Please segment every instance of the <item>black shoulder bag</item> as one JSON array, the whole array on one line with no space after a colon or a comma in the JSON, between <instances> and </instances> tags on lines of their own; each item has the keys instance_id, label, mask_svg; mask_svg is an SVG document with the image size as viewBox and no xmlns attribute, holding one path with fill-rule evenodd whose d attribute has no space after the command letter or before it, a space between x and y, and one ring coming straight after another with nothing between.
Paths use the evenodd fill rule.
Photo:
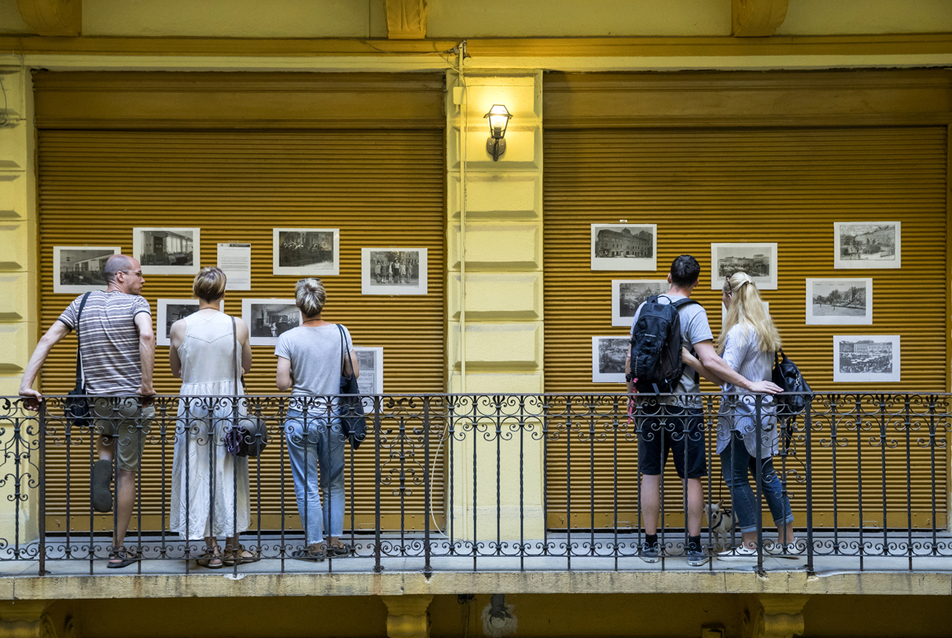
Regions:
<instances>
[{"instance_id":1,"label":"black shoulder bag","mask_svg":"<svg viewBox=\"0 0 952 638\"><path fill-rule=\"evenodd\" d=\"M80 319L90 293L88 292L83 295L77 315L75 325L77 340L76 363L76 381L74 389L68 392L64 406L65 419L74 427L91 427L92 423L91 412L88 399L86 395L80 348Z\"/></svg>"},{"instance_id":2,"label":"black shoulder bag","mask_svg":"<svg viewBox=\"0 0 952 638\"><path fill-rule=\"evenodd\" d=\"M236 416L234 424L224 436L224 442L227 452L233 456L246 457L258 457L264 450L268 443L267 427L264 419L257 416L249 416L239 403L243 400L238 395L242 393L241 378L239 373L240 367L236 326L234 317L232 317L233 335L233 355L235 362L234 378L235 382L235 406Z\"/></svg>"},{"instance_id":3,"label":"black shoulder bag","mask_svg":"<svg viewBox=\"0 0 952 638\"><path fill-rule=\"evenodd\" d=\"M803 377L795 363L787 357L781 349L775 356L775 364L772 374L772 381L783 389L783 393L777 396L777 417L790 417L802 413L808 403L814 396L810 387Z\"/></svg>"},{"instance_id":4,"label":"black shoulder bag","mask_svg":"<svg viewBox=\"0 0 952 638\"><path fill-rule=\"evenodd\" d=\"M339 407L342 432L350 442L353 449L356 450L366 437L366 419L356 377L354 374L346 375L345 361L349 358L349 351L342 327L338 323L342 346Z\"/></svg>"}]
</instances>

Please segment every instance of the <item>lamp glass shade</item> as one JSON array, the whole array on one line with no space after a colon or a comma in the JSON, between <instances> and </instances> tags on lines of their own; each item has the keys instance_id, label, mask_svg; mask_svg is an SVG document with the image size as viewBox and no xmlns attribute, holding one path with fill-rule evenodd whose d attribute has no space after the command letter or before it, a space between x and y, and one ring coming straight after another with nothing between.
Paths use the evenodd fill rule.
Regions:
<instances>
[{"instance_id":1,"label":"lamp glass shade","mask_svg":"<svg viewBox=\"0 0 952 638\"><path fill-rule=\"evenodd\" d=\"M505 105L499 104L495 104L485 116L489 120L490 133L493 139L500 139L504 138L508 124L509 119L512 117Z\"/></svg>"}]
</instances>

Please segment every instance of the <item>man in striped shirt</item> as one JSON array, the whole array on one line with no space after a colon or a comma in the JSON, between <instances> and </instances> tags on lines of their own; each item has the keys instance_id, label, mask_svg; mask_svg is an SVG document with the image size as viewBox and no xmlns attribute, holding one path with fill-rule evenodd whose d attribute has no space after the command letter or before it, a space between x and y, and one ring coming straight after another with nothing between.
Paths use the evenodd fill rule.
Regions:
<instances>
[{"instance_id":1,"label":"man in striped shirt","mask_svg":"<svg viewBox=\"0 0 952 638\"><path fill-rule=\"evenodd\" d=\"M101 512L112 511L110 486L114 461L118 470L116 481L116 527L108 568L124 567L139 559L139 552L126 549L123 544L135 501L135 485L143 446L155 412L151 403L155 340L149 303L140 294L144 282L139 261L124 255L113 255L106 263L103 274L108 285L106 290L87 293L75 299L39 341L24 373L19 392L29 407L37 407L43 396L31 387L53 346L78 326L79 347L84 391L90 396L98 458L93 467L91 496L93 508Z\"/></svg>"}]
</instances>

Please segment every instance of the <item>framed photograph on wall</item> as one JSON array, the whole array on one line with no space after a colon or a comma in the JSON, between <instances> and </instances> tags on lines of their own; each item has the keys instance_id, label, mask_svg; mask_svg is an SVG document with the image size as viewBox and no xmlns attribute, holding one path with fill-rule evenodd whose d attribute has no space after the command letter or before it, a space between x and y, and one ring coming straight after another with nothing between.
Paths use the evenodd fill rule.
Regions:
<instances>
[{"instance_id":1,"label":"framed photograph on wall","mask_svg":"<svg viewBox=\"0 0 952 638\"><path fill-rule=\"evenodd\" d=\"M873 278L848 278L828 279L806 278L805 316L807 325L871 325L873 321Z\"/></svg>"},{"instance_id":2,"label":"framed photograph on wall","mask_svg":"<svg viewBox=\"0 0 952 638\"><path fill-rule=\"evenodd\" d=\"M664 278L659 280L612 280L612 326L631 328L635 313L640 305L653 295L658 295L668 291L671 287Z\"/></svg>"},{"instance_id":3,"label":"framed photograph on wall","mask_svg":"<svg viewBox=\"0 0 952 638\"><path fill-rule=\"evenodd\" d=\"M135 227L133 231L133 255L140 263L144 275L193 275L198 273L200 269L200 228Z\"/></svg>"},{"instance_id":4,"label":"framed photograph on wall","mask_svg":"<svg viewBox=\"0 0 952 638\"><path fill-rule=\"evenodd\" d=\"M361 395L383 395L383 347L367 347L355 346L353 349L356 354L359 368L358 387ZM374 407L374 398L363 398L364 411L372 414Z\"/></svg>"},{"instance_id":5,"label":"framed photograph on wall","mask_svg":"<svg viewBox=\"0 0 952 638\"><path fill-rule=\"evenodd\" d=\"M121 253L121 247L77 246L53 246L53 270L54 294L82 294L86 292L106 289L107 285L103 273L106 262L112 255Z\"/></svg>"},{"instance_id":6,"label":"framed photograph on wall","mask_svg":"<svg viewBox=\"0 0 952 638\"><path fill-rule=\"evenodd\" d=\"M285 228L273 228L273 274L277 276L281 275L300 276L339 276L340 259L339 254L339 229Z\"/></svg>"},{"instance_id":7,"label":"framed photograph on wall","mask_svg":"<svg viewBox=\"0 0 952 638\"><path fill-rule=\"evenodd\" d=\"M834 268L846 269L901 268L901 222L893 221L891 222L834 222Z\"/></svg>"},{"instance_id":8,"label":"framed photograph on wall","mask_svg":"<svg viewBox=\"0 0 952 638\"><path fill-rule=\"evenodd\" d=\"M279 336L284 332L300 325L302 321L300 312L296 306L294 299L252 299L244 298L242 302L242 317L250 329L250 345L255 346L276 345Z\"/></svg>"},{"instance_id":9,"label":"framed photograph on wall","mask_svg":"<svg viewBox=\"0 0 952 638\"><path fill-rule=\"evenodd\" d=\"M725 323L728 310L726 306L722 302L721 307L722 313L722 317L721 328L723 329ZM768 313L769 313L769 309L770 305L769 302L764 301L764 304Z\"/></svg>"},{"instance_id":10,"label":"framed photograph on wall","mask_svg":"<svg viewBox=\"0 0 952 638\"><path fill-rule=\"evenodd\" d=\"M427 248L362 248L361 291L363 295L427 295Z\"/></svg>"},{"instance_id":11,"label":"framed photograph on wall","mask_svg":"<svg viewBox=\"0 0 952 638\"><path fill-rule=\"evenodd\" d=\"M711 243L712 280L711 290L721 290L726 278L739 271L747 273L757 285L760 290L776 290L778 283L777 269L778 257L777 243Z\"/></svg>"},{"instance_id":12,"label":"framed photograph on wall","mask_svg":"<svg viewBox=\"0 0 952 638\"><path fill-rule=\"evenodd\" d=\"M172 324L198 311L200 302L196 299L180 299L158 298L157 302L156 325L156 346L170 346L170 332ZM220 310L224 311L224 300L220 300Z\"/></svg>"},{"instance_id":13,"label":"framed photograph on wall","mask_svg":"<svg viewBox=\"0 0 952 638\"><path fill-rule=\"evenodd\" d=\"M592 383L625 383L625 361L628 353L629 343L629 336L592 336Z\"/></svg>"},{"instance_id":14,"label":"framed photograph on wall","mask_svg":"<svg viewBox=\"0 0 952 638\"><path fill-rule=\"evenodd\" d=\"M642 271L657 271L657 224L631 224L623 223L621 224L591 224L591 270Z\"/></svg>"},{"instance_id":15,"label":"framed photograph on wall","mask_svg":"<svg viewBox=\"0 0 952 638\"><path fill-rule=\"evenodd\" d=\"M834 354L834 382L880 382L899 382L901 378L900 335L850 335L850 336L833 336Z\"/></svg>"}]
</instances>

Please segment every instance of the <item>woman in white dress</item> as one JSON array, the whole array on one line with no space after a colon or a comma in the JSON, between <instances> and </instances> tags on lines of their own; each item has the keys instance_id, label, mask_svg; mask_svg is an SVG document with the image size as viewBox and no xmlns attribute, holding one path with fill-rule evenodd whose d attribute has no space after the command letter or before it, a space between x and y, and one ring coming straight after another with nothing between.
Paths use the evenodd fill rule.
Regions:
<instances>
[{"instance_id":1,"label":"woman in white dress","mask_svg":"<svg viewBox=\"0 0 952 638\"><path fill-rule=\"evenodd\" d=\"M199 311L173 323L170 332L170 363L173 375L182 379L180 394L188 398L179 401L173 464L170 525L172 530L190 541L204 539L207 549L198 559L198 565L210 568L257 560L257 555L240 547L237 536L250 526L250 513L248 463L246 457L235 457L228 453L223 438L234 420L236 409L230 397L242 394L243 390L236 382L239 364L243 374L250 370L252 359L248 327L241 319L228 316L219 310L225 292L226 276L218 267L202 268L193 283L193 292L199 300ZM226 537L224 554L218 544L218 536Z\"/></svg>"}]
</instances>

